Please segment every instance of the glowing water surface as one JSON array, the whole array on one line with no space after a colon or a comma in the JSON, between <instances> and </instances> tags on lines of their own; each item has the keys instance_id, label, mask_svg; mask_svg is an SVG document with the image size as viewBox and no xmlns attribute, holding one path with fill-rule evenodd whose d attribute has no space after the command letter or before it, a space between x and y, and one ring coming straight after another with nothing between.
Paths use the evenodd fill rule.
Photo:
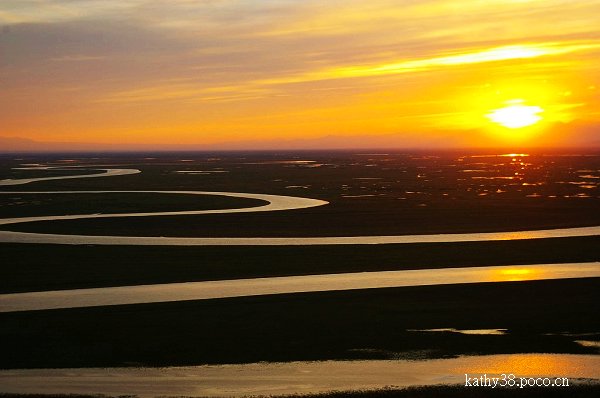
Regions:
<instances>
[{"instance_id":1,"label":"glowing water surface","mask_svg":"<svg viewBox=\"0 0 600 398\"><path fill-rule=\"evenodd\" d=\"M595 277L600 277L600 261L590 263L546 264L515 266L498 266L408 270L398 271L368 272L261 278L130 286L6 294L0 295L0 312L9 312L82 307L196 300L281 294L362 289L469 283L498 282Z\"/></svg>"},{"instance_id":2,"label":"glowing water surface","mask_svg":"<svg viewBox=\"0 0 600 398\"><path fill-rule=\"evenodd\" d=\"M338 390L375 389L390 386L403 387L442 384L465 384L465 374L476 376L486 374L490 377L504 373L524 377L568 377L571 385L575 382L574 378L600 379L600 356L563 354L511 354L509 355L467 356L456 358L415 361L399 360L297 362L281 363L260 363L228 365L210 365L187 367L147 368L111 368L6 370L0 371L0 391L5 393L38 394L79 394L136 395L140 397L171 396L230 396L300 394L324 392Z\"/></svg>"},{"instance_id":3,"label":"glowing water surface","mask_svg":"<svg viewBox=\"0 0 600 398\"><path fill-rule=\"evenodd\" d=\"M507 232L441 234L419 235L310 237L271 238L257 237L244 238L236 237L221 237L217 238L203 237L180 238L176 237L106 236L72 235L0 231L0 242L11 243L123 245L160 245L186 246L209 245L264 245L268 246L279 245L319 245L396 244L455 242L474 242L504 240L594 236L600 235L600 226ZM201 195L217 195L241 198L259 199L268 203L263 206L231 209L161 212L105 214L81 214L77 215L29 217L0 219L0 225L19 224L30 222L101 218L168 216L276 211L308 208L328 204L328 201L299 197L249 193L193 191L97 191L11 192L5 191L0 194L82 194L121 193L149 193ZM1 180L0 185L19 185L38 181L69 178L84 178L132 174L141 172L136 169L103 169L105 173L85 175L27 179ZM54 166L36 166L27 169L60 169ZM304 161L292 161L295 163Z\"/></svg>"}]
</instances>

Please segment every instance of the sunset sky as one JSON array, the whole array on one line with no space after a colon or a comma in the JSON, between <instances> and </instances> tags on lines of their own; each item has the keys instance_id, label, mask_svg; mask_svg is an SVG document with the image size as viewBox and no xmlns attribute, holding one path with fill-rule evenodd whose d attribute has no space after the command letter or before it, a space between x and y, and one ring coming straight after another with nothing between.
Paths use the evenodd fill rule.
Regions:
<instances>
[{"instance_id":1,"label":"sunset sky","mask_svg":"<svg viewBox=\"0 0 600 398\"><path fill-rule=\"evenodd\" d=\"M522 147L573 146L600 146L600 1L550 0L440 0L436 1L396 0L169 0L1 0L0 9L0 136L40 141L111 144L124 148L176 146L234 148L256 148L312 146L477 147L517 146Z\"/></svg>"}]
</instances>

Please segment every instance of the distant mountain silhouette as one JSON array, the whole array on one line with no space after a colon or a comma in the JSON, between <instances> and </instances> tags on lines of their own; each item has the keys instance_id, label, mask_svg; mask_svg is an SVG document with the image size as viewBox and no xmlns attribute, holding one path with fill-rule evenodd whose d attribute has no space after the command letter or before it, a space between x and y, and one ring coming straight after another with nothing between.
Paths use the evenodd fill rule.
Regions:
<instances>
[{"instance_id":1,"label":"distant mountain silhouette","mask_svg":"<svg viewBox=\"0 0 600 398\"><path fill-rule=\"evenodd\" d=\"M87 144L62 143L60 142L43 142L14 137L0 137L0 152L46 152L61 151L67 148L73 148L70 150L89 150L93 148L93 145Z\"/></svg>"},{"instance_id":2,"label":"distant mountain silhouette","mask_svg":"<svg viewBox=\"0 0 600 398\"><path fill-rule=\"evenodd\" d=\"M419 132L378 135L330 135L322 137L298 139L249 140L229 141L211 144L131 144L109 143L53 142L46 142L14 137L0 137L0 153L21 152L99 152L122 151L192 151L231 150L301 150L381 148L398 149L421 149L466 148L473 145L473 137L481 137L481 133L474 131L453 131L446 134L439 134L437 139ZM600 148L600 127L580 125L573 123L556 125L546 136L549 142L560 143L565 147L580 148ZM545 147L544 142L532 143L533 147ZM490 147L498 145L490 141Z\"/></svg>"},{"instance_id":3,"label":"distant mountain silhouette","mask_svg":"<svg viewBox=\"0 0 600 398\"><path fill-rule=\"evenodd\" d=\"M14 137L0 137L0 152L46 152L129 151L180 151L201 150L205 151L214 150L294 150L379 148L431 148L460 147L462 142L453 142L448 136L437 140L423 140L419 134L405 134L373 135L357 135L353 136L331 135L316 138L298 139L250 140L228 141L219 143L202 145L184 144L121 144L62 142L46 142ZM466 146L463 141L462 146Z\"/></svg>"}]
</instances>

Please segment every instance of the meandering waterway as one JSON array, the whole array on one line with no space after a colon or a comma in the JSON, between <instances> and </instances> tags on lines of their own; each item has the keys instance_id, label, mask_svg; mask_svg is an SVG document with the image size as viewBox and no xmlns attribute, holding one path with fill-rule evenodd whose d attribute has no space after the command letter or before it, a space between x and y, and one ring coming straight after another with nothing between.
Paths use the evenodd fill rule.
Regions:
<instances>
[{"instance_id":1,"label":"meandering waterway","mask_svg":"<svg viewBox=\"0 0 600 398\"><path fill-rule=\"evenodd\" d=\"M316 393L334 391L377 389L392 386L401 387L446 384L465 384L465 374L477 377L485 374L489 377L499 377L503 374L514 374L517 378L548 377L553 384L557 377L567 377L571 386L576 382L575 378L588 379L599 377L597 371L600 367L600 356L563 354L511 354L509 355L465 356L457 358L414 361L401 360L339 361L234 364L230 365L210 365L186 367L145 368L34 369L24 370L0 370L0 383L3 392L25 394L103 394L111 396L137 396L141 398L161 396L205 396L222 397L261 396ZM569 388L556 386L551 389Z\"/></svg>"},{"instance_id":2,"label":"meandering waterway","mask_svg":"<svg viewBox=\"0 0 600 398\"><path fill-rule=\"evenodd\" d=\"M198 300L280 294L380 288L489 282L500 282L595 277L600 277L600 261L589 263L547 264L512 266L473 267L349 273L244 279L111 287L6 294L0 295L0 312L10 312L83 307Z\"/></svg>"}]
</instances>

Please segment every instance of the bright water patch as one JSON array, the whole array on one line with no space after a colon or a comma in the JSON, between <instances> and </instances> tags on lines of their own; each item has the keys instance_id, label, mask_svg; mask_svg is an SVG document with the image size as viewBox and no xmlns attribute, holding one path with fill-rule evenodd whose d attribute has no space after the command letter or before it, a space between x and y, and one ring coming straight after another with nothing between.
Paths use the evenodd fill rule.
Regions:
<instances>
[{"instance_id":1,"label":"bright water patch","mask_svg":"<svg viewBox=\"0 0 600 398\"><path fill-rule=\"evenodd\" d=\"M403 360L341 361L265 363L154 368L111 368L0 370L1 392L27 394L103 394L111 396L134 395L142 398L160 396L206 396L223 397L260 396L315 393L337 391L380 389L389 386L401 387L443 384L465 384L465 374L496 376L513 373L519 377L568 377L571 384L577 379L597 379L600 366L600 356L563 354L512 354L508 355L466 356L457 358L414 361Z\"/></svg>"},{"instance_id":2,"label":"bright water patch","mask_svg":"<svg viewBox=\"0 0 600 398\"><path fill-rule=\"evenodd\" d=\"M573 278L600 277L600 262L585 263L474 267L349 273L260 278L130 286L7 294L0 295L0 312L7 312L147 303L182 301L267 295L397 287L493 282L506 282Z\"/></svg>"}]
</instances>

